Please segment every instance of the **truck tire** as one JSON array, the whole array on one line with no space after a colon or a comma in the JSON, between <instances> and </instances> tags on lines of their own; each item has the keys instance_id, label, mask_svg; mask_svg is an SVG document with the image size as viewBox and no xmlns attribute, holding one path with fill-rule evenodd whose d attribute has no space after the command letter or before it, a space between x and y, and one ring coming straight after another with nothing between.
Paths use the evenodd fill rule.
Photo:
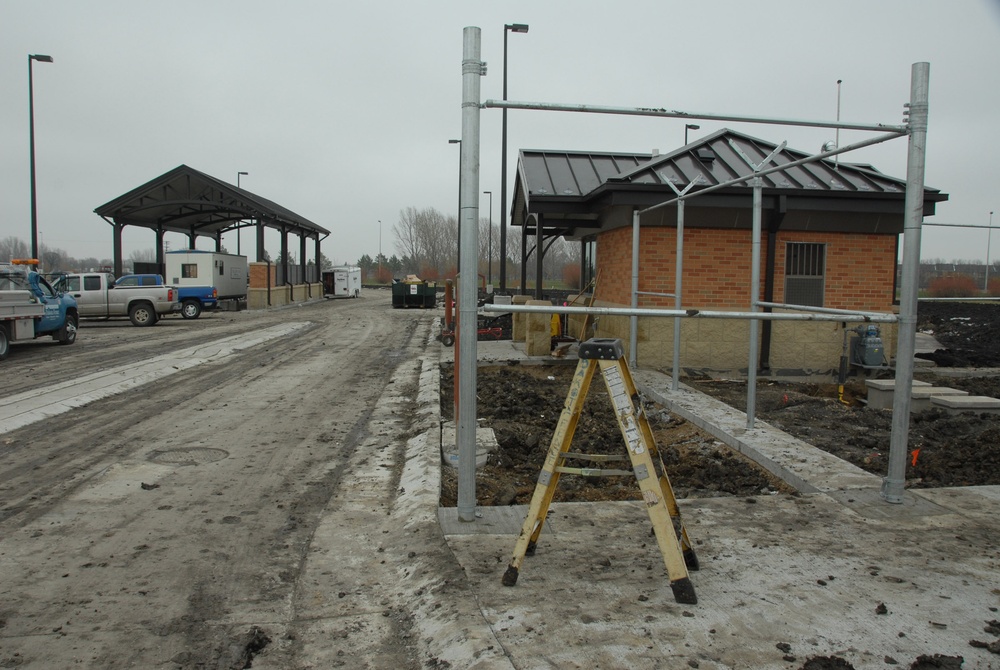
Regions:
<instances>
[{"instance_id":1,"label":"truck tire","mask_svg":"<svg viewBox=\"0 0 1000 670\"><path fill-rule=\"evenodd\" d=\"M129 310L129 319L134 326L153 326L157 321L157 316L151 304L146 302L139 302L131 306Z\"/></svg>"},{"instance_id":2,"label":"truck tire","mask_svg":"<svg viewBox=\"0 0 1000 670\"><path fill-rule=\"evenodd\" d=\"M65 321L59 330L55 338L60 345L69 345L74 343L77 337L78 321L76 314L67 314Z\"/></svg>"},{"instance_id":3,"label":"truck tire","mask_svg":"<svg viewBox=\"0 0 1000 670\"><path fill-rule=\"evenodd\" d=\"M181 314L184 319L196 319L200 316L202 309L201 303L197 300L190 299L183 302L181 310Z\"/></svg>"},{"instance_id":4,"label":"truck tire","mask_svg":"<svg viewBox=\"0 0 1000 670\"><path fill-rule=\"evenodd\" d=\"M9 349L9 341L7 333L6 326L0 323L0 360L4 360L8 357Z\"/></svg>"}]
</instances>

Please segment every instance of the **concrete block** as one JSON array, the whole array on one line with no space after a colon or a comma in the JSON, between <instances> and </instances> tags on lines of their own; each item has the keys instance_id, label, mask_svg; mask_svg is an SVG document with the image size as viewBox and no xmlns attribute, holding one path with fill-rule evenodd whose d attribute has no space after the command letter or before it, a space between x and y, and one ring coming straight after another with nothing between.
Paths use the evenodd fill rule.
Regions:
<instances>
[{"instance_id":1,"label":"concrete block","mask_svg":"<svg viewBox=\"0 0 1000 670\"><path fill-rule=\"evenodd\" d=\"M523 313L512 313L512 340L515 342L524 342L526 333L527 315ZM516 295L512 297L512 305L525 305L531 298L526 295Z\"/></svg>"},{"instance_id":2,"label":"concrete block","mask_svg":"<svg viewBox=\"0 0 1000 670\"><path fill-rule=\"evenodd\" d=\"M875 409L891 409L894 401L894 391L896 383L896 379L881 379L879 380L866 380L868 406ZM930 387L930 383L915 380L911 383L913 388L922 387Z\"/></svg>"},{"instance_id":3,"label":"concrete block","mask_svg":"<svg viewBox=\"0 0 1000 670\"><path fill-rule=\"evenodd\" d=\"M950 414L958 414L965 412L1000 414L1000 399L987 396L953 395L949 396L935 396L930 398L931 407L939 408Z\"/></svg>"},{"instance_id":4,"label":"concrete block","mask_svg":"<svg viewBox=\"0 0 1000 670\"><path fill-rule=\"evenodd\" d=\"M538 313L526 314L525 352L529 356L548 356L551 352L551 324L552 314ZM551 306L552 302L543 300L528 300L526 304L530 306Z\"/></svg>"},{"instance_id":5,"label":"concrete block","mask_svg":"<svg viewBox=\"0 0 1000 670\"><path fill-rule=\"evenodd\" d=\"M910 413L928 411L931 407L931 399L936 397L955 396L966 396L969 394L965 391L946 387L925 386L927 387L916 387L912 389Z\"/></svg>"}]
</instances>

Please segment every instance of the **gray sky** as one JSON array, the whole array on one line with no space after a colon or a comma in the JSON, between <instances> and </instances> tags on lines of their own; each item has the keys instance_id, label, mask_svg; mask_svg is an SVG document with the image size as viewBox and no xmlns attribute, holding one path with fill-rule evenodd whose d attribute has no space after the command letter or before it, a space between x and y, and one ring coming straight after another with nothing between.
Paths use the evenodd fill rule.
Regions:
<instances>
[{"instance_id":1,"label":"gray sky","mask_svg":"<svg viewBox=\"0 0 1000 670\"><path fill-rule=\"evenodd\" d=\"M618 106L644 106L768 117L834 120L838 79L842 79L841 120L899 124L909 95L911 63L930 62L930 99L926 183L951 195L926 222L987 225L991 209L1000 228L998 111L1000 107L1000 5L999 0L863 0L706 3L642 0L619 3L573 0L487 2L187 0L154 3L131 0L0 0L0 235L30 239L27 54L51 54L55 63L34 63L34 86L38 225L42 242L77 256L111 256L111 227L92 210L182 163L235 184L238 170L249 172L240 185L332 230L322 249L333 262L355 262L363 253L377 254L381 219L383 253L395 253L391 230L403 207L432 207L452 215L457 207L458 148L446 140L461 137L461 68L463 27L479 26L488 74L481 82L482 99L501 99L504 23L528 23L530 32L508 36L508 96L511 100ZM519 148L639 152L672 150L683 143L683 120L511 111L508 117L508 202ZM923 258L985 259L988 230L949 230L924 228ZM500 110L482 110L480 190L493 190L493 220L500 219ZM832 130L728 123L735 130L812 153L835 136ZM841 160L872 163L890 176L905 177L905 138L843 156ZM125 252L154 247L154 235L146 229L126 229ZM869 136L857 131L841 131L841 145ZM691 140L725 125L703 121ZM994 236L992 260L1000 256L1000 235ZM481 216L488 216L488 196L480 197ZM175 249L185 245L182 237L167 235ZM223 238L231 253L236 250L235 235ZM242 252L251 248L250 233L244 233ZM266 246L277 252L276 234Z\"/></svg>"}]
</instances>

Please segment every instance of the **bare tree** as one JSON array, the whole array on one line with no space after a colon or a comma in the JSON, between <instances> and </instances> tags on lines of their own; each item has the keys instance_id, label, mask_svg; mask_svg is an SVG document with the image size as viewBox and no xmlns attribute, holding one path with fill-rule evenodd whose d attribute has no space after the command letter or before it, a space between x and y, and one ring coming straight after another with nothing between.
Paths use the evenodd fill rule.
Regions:
<instances>
[{"instance_id":1,"label":"bare tree","mask_svg":"<svg viewBox=\"0 0 1000 670\"><path fill-rule=\"evenodd\" d=\"M16 237L10 236L0 240L0 262L8 262L13 259L18 258L27 258L30 253L29 247L24 241Z\"/></svg>"},{"instance_id":2,"label":"bare tree","mask_svg":"<svg viewBox=\"0 0 1000 670\"><path fill-rule=\"evenodd\" d=\"M145 249L131 251L126 260L133 264L137 262L142 263L151 263L156 262L156 252L155 248L149 248Z\"/></svg>"}]
</instances>

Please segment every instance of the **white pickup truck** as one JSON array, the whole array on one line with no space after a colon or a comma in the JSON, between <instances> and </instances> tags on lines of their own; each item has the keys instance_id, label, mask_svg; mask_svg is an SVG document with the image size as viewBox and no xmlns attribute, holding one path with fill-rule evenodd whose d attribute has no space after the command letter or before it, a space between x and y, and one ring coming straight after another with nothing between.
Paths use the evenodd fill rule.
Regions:
<instances>
[{"instance_id":1,"label":"white pickup truck","mask_svg":"<svg viewBox=\"0 0 1000 670\"><path fill-rule=\"evenodd\" d=\"M86 319L120 317L127 316L134 326L150 326L156 324L160 317L178 309L178 289L172 286L115 286L114 276L109 273L95 272L93 273L69 274L60 276L53 285L56 290L70 294L76 299L80 318Z\"/></svg>"}]
</instances>

